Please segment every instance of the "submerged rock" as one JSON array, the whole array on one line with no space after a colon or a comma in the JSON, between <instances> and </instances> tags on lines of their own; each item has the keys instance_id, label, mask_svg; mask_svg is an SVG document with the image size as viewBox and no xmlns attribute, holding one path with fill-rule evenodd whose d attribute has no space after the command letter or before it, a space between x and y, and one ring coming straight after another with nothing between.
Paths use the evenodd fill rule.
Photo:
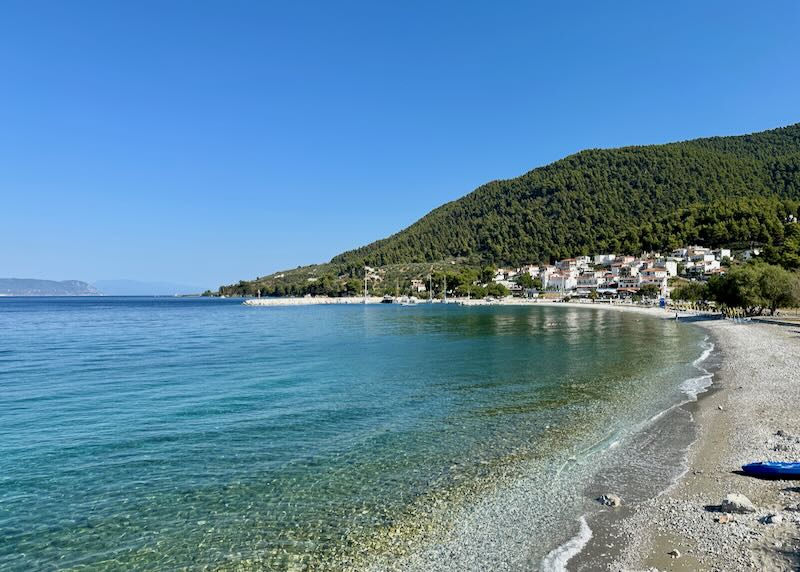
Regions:
<instances>
[{"instance_id":1,"label":"submerged rock","mask_svg":"<svg viewBox=\"0 0 800 572\"><path fill-rule=\"evenodd\" d=\"M745 496L738 493L733 493L727 495L720 505L720 509L724 512L741 513L751 513L756 511L756 509L752 502Z\"/></svg>"},{"instance_id":2,"label":"submerged rock","mask_svg":"<svg viewBox=\"0 0 800 572\"><path fill-rule=\"evenodd\" d=\"M610 494L605 494L598 498L597 501L606 506L615 508L622 505L622 499L617 495L608 493Z\"/></svg>"},{"instance_id":3,"label":"submerged rock","mask_svg":"<svg viewBox=\"0 0 800 572\"><path fill-rule=\"evenodd\" d=\"M680 558L681 556L681 554L679 550L677 549L673 549L667 553L670 557L675 558Z\"/></svg>"}]
</instances>

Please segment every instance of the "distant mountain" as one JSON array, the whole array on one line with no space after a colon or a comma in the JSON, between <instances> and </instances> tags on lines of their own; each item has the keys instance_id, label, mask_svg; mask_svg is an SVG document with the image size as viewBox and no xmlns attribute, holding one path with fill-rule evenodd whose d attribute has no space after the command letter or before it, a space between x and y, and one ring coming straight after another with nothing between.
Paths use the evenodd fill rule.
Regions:
<instances>
[{"instance_id":1,"label":"distant mountain","mask_svg":"<svg viewBox=\"0 0 800 572\"><path fill-rule=\"evenodd\" d=\"M0 296L94 296L102 294L96 288L85 282L75 280L57 281L33 279L7 278L0 278Z\"/></svg>"},{"instance_id":2,"label":"distant mountain","mask_svg":"<svg viewBox=\"0 0 800 572\"><path fill-rule=\"evenodd\" d=\"M169 296L177 294L181 295L186 294L198 294L206 289L201 287L167 282L150 282L119 279L121 280L101 280L93 282L93 286L105 294L111 296Z\"/></svg>"},{"instance_id":3,"label":"distant mountain","mask_svg":"<svg viewBox=\"0 0 800 572\"><path fill-rule=\"evenodd\" d=\"M491 181L459 199L443 205L396 234L334 257L328 264L290 270L220 288L226 294L299 295L321 291L333 294L346 291L347 280L363 276L364 266L428 265L447 260L472 266L541 263L572 256L606 252L631 255L648 250L671 249L683 244L787 246L795 257L794 237L787 237L785 221L798 215L800 196L800 123L790 126L743 136L714 137L660 145L585 150L512 179Z\"/></svg>"}]
</instances>

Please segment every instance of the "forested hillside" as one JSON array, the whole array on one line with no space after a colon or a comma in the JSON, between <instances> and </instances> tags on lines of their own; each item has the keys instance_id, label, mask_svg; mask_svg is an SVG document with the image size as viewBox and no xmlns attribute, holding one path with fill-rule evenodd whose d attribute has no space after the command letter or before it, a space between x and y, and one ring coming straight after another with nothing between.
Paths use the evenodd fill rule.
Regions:
<instances>
[{"instance_id":1,"label":"forested hillside","mask_svg":"<svg viewBox=\"0 0 800 572\"><path fill-rule=\"evenodd\" d=\"M629 253L672 248L692 242L710 246L743 244L780 245L784 242L786 216L797 215L800 198L800 123L795 125L745 136L708 138L662 145L586 150L513 179L489 182L459 200L443 205L399 233L334 257L329 265L317 268L334 276L359 276L365 265L380 266L459 259L472 265L544 262L564 257L601 252Z\"/></svg>"},{"instance_id":2,"label":"forested hillside","mask_svg":"<svg viewBox=\"0 0 800 572\"><path fill-rule=\"evenodd\" d=\"M605 251L630 252L677 245L682 238L669 233L662 223L674 221L677 211L730 198L773 197L800 200L800 123L789 127L747 136L705 139L655 146L585 151L513 179L489 182L463 198L440 207L398 234L333 258L332 262L355 266L428 261L478 254L486 261L511 264Z\"/></svg>"}]
</instances>

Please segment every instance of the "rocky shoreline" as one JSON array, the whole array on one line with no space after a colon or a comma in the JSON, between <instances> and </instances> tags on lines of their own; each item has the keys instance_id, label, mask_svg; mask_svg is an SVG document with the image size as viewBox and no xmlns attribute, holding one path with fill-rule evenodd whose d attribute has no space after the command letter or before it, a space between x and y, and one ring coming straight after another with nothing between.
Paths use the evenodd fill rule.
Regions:
<instances>
[{"instance_id":1,"label":"rocky shoreline","mask_svg":"<svg viewBox=\"0 0 800 572\"><path fill-rule=\"evenodd\" d=\"M609 570L641 570L702 571L706 570L779 571L800 569L800 481L761 480L745 476L738 472L742 464L758 460L797 461L800 457L800 332L792 328L717 320L702 323L715 338L722 353L722 363L711 391L692 408L700 436L689 451L687 472L676 484L658 497L631 508L633 513L621 522L620 535L624 547L620 559L608 566ZM571 569L585 569L577 561Z\"/></svg>"},{"instance_id":2,"label":"rocky shoreline","mask_svg":"<svg viewBox=\"0 0 800 572\"><path fill-rule=\"evenodd\" d=\"M716 359L720 362L712 387L697 400L678 407L658 422L674 434L667 439L685 443L681 459L672 461L677 478L665 491L644 500L621 499L621 506L608 506L588 524L590 528L568 560L562 559L548 569L578 571L612 570L616 572L695 571L779 571L800 570L800 481L766 481L744 476L738 471L743 464L759 460L800 460L800 329L749 322L742 323L681 313L678 318L704 327L714 341ZM403 567L410 569L449 569L447 562L466 564L442 547L403 559ZM636 312L666 319L675 319L674 313L652 308L597 305L610 311ZM527 563L525 569L539 569L521 554L507 555L506 570L518 569L516 564ZM665 448L665 430L656 437L648 435L654 448ZM494 515L476 519L487 526L502 521ZM389 565L385 562L372 570L398 569L396 561ZM472 553L470 546L462 547L465 552ZM602 492L614 494L613 487ZM690 427L694 438L685 431Z\"/></svg>"},{"instance_id":3,"label":"rocky shoreline","mask_svg":"<svg viewBox=\"0 0 800 572\"><path fill-rule=\"evenodd\" d=\"M447 519L433 527L430 522L408 523L411 529L424 529L424 533L406 538L400 551L371 550L376 557L353 569L378 571L399 570L441 571L454 570L535 570L560 571L571 556L576 562L589 538L604 538L604 530L588 528L595 525L594 516L606 510L617 517L631 512L628 502L653 498L670 485L680 474L685 463L687 448L696 436L690 415L677 404L654 417L643 431L635 431L627 436L622 446L625 450L646 451L649 444L655 442L660 447L655 459L637 458L639 462L651 464L645 477L631 476L631 469L621 456L605 452L617 446L619 441L598 442L575 457L575 451L565 451L562 458L549 467L527 462L507 478L494 479L487 490L459 508L452 522ZM584 519L578 513L563 537L564 544L550 554L540 551L547 547L529 538L533 522L538 527L551 523L551 527L563 520L563 506L575 506L576 498L584 507ZM675 314L654 307L616 306L560 303L534 303L530 305L591 308L596 310L632 312L674 321ZM626 499L623 507L603 509L593 500L605 492L618 493ZM588 570L599 570L621 553L619 544L613 551L604 550L599 558L590 558ZM552 467L559 467L557 474L565 469L572 475L558 487L542 487L544 478L553 480ZM587 463L596 465L592 471L573 470ZM683 319L696 319L696 316L683 315ZM698 368L698 373L708 373L704 368ZM675 423L682 427L676 435ZM585 457L587 450L598 448ZM623 480L624 486L616 489Z\"/></svg>"},{"instance_id":4,"label":"rocky shoreline","mask_svg":"<svg viewBox=\"0 0 800 572\"><path fill-rule=\"evenodd\" d=\"M676 470L687 469L665 492L647 500L606 507L603 513L589 522L591 536L577 553L554 569L576 571L612 570L617 571L779 571L800 570L800 481L770 481L751 478L737 472L743 464L759 460L799 461L800 453L800 328L749 322L738 323L694 314L679 313L679 320L695 322L713 337L720 365L711 388L696 401L680 406L664 423L684 432L687 422L694 428L696 439L680 436L688 446L681 461L675 461ZM638 306L551 302L524 303L539 306L578 307L640 313L664 319L675 319L675 312ZM402 559L407 569L447 569L454 561L454 554L440 549ZM533 564L521 554L508 557L509 571L517 567L511 562ZM308 299L281 299L277 305L308 304ZM476 523L500 522L497 517L473 515ZM397 562L384 562L370 569L397 569ZM664 442L653 442L654 447L664 447Z\"/></svg>"}]
</instances>

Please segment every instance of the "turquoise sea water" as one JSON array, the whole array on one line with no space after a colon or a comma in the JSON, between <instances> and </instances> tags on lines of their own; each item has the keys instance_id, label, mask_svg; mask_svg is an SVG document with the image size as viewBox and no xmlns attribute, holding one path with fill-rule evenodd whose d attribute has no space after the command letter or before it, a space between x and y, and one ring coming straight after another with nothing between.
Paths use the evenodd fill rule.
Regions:
<instances>
[{"instance_id":1,"label":"turquoise sea water","mask_svg":"<svg viewBox=\"0 0 800 572\"><path fill-rule=\"evenodd\" d=\"M316 306L285 308L245 308L237 300L61 298L57 299L0 299L0 570L318 569L335 569L357 552L366 559L382 533L409 516L409 508L436 497L455 503L452 491L521 459L548 467L560 459L625 435L681 398L681 384L697 372L691 363L701 354L703 334L689 326L622 313L564 308L418 306ZM564 521L534 532L541 550L559 542L577 515L564 508Z\"/></svg>"}]
</instances>

